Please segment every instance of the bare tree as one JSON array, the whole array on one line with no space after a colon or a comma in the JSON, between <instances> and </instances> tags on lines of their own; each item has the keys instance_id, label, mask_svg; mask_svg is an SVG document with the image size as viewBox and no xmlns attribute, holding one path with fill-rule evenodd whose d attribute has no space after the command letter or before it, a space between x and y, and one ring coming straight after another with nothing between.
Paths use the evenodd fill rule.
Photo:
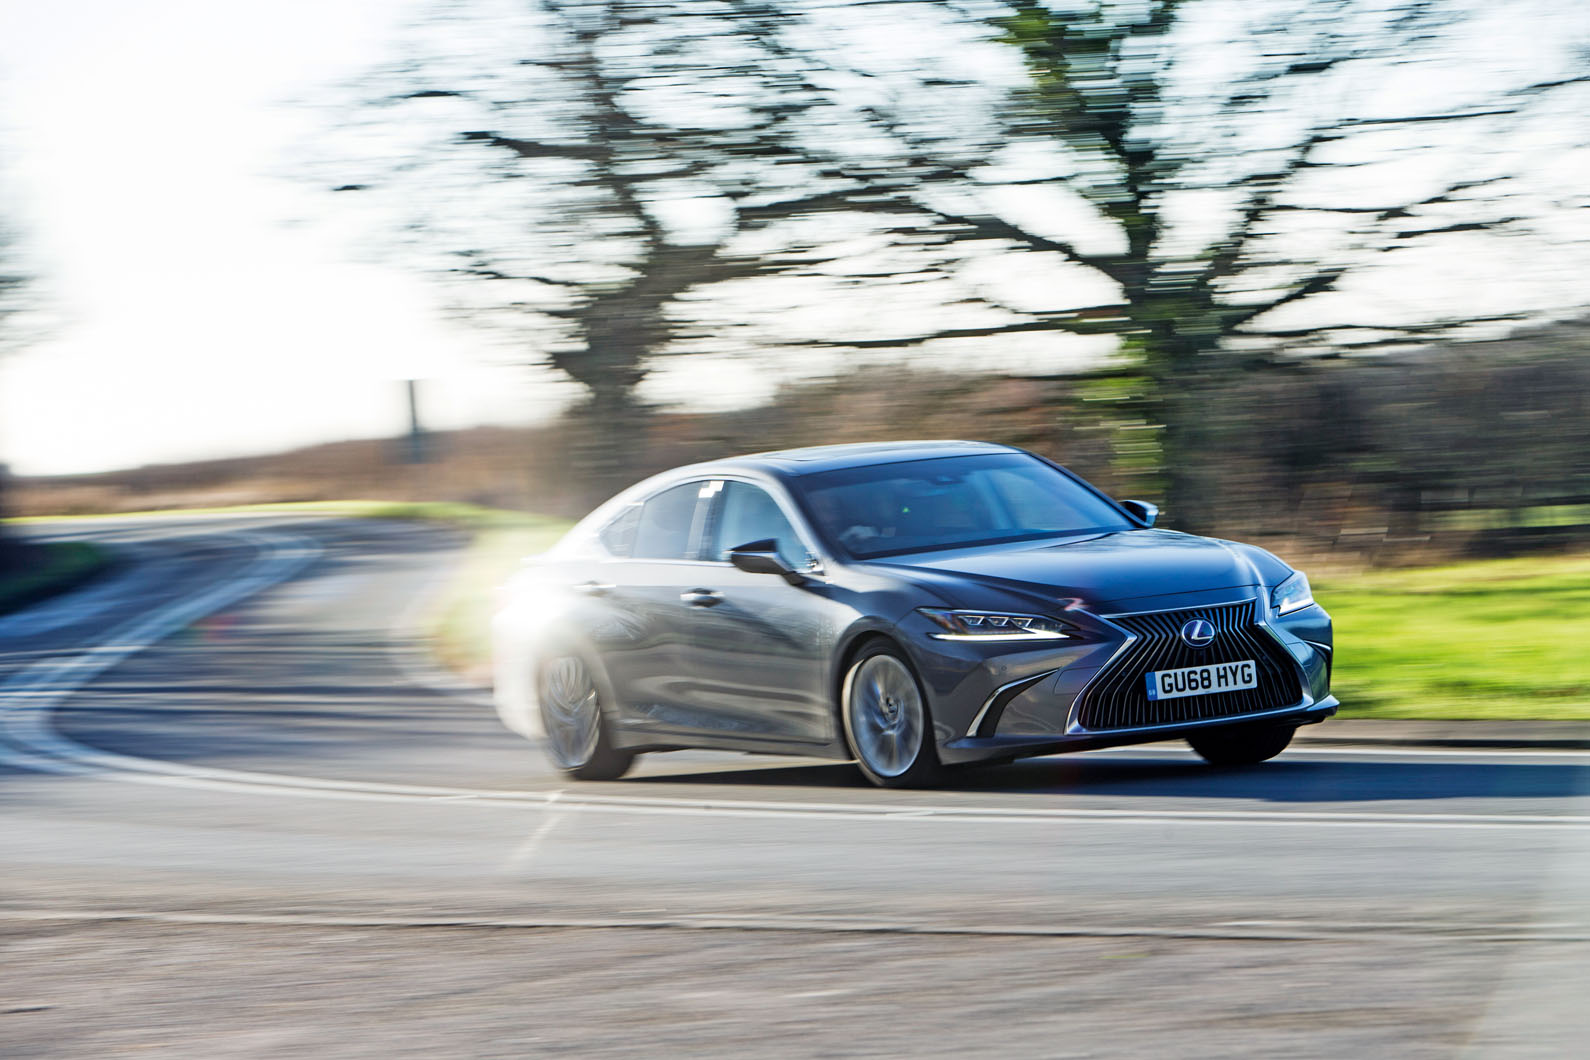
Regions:
<instances>
[{"instance_id":1,"label":"bare tree","mask_svg":"<svg viewBox=\"0 0 1590 1060\"><path fill-rule=\"evenodd\" d=\"M368 170L339 186L372 201L385 199L423 264L453 280L454 298L471 319L504 322L531 352L587 387L597 449L582 471L604 489L620 477L641 418L635 389L657 356L683 349L760 347L824 340L792 331L770 337L698 304L746 282L802 278L836 287L884 278L874 273L846 276L858 240L923 242L909 233L932 219L900 189L924 177L899 164L897 147L861 142L879 129L874 110L846 102L856 80L875 76L835 61L831 22L845 6L762 0L591 0L543 0L520 13L445 10L424 29L419 53L368 83L358 129L380 145ZM924 63L889 83L891 93L930 96L940 110L972 114L952 97L988 93L972 81L938 76ZM917 135L959 167L986 155L988 129L949 131L942 125ZM927 264L919 260L883 270L919 279ZM922 120L920 97L915 112L890 118L902 128Z\"/></svg>"},{"instance_id":2,"label":"bare tree","mask_svg":"<svg viewBox=\"0 0 1590 1060\"><path fill-rule=\"evenodd\" d=\"M895 146L882 167L836 163L858 211L890 206L903 215L893 233L953 273L980 256L1005 255L1018 270L1063 262L1048 299L1012 304L1008 284L987 284L957 302L1006 312L842 343L858 349L933 350L951 342L1005 343L1018 336L1109 336L1117 342L1126 425L1155 440L1169 510L1186 527L1207 529L1201 454L1219 450L1205 411L1207 395L1255 365L1465 339L1584 311L1586 197L1577 174L1590 164L1590 76L1581 72L1590 47L1590 18L1546 0L1497 7L1463 0L1091 0L1043 5L960 5L965 18L984 16L1025 59L1032 81L998 117L1003 150L970 161L946 155L901 109L882 102L866 112L877 138ZM1009 193L1018 188L1034 193L1024 209Z\"/></svg>"},{"instance_id":3,"label":"bare tree","mask_svg":"<svg viewBox=\"0 0 1590 1060\"><path fill-rule=\"evenodd\" d=\"M1065 326L1116 333L1149 373L1149 421L1161 424L1169 505L1185 525L1201 523L1195 455L1206 446L1200 391L1222 379L1220 369L1269 358L1380 350L1472 334L1477 324L1509 324L1569 313L1584 306L1582 294L1497 305L1486 297L1499 271L1567 248L1557 230L1588 202L1562 177L1540 179L1534 168L1561 150L1590 162L1589 78L1580 72L1590 40L1590 21L1551 4L1512 4L1500 20L1494 7L1455 0L1230 3L1217 0L1025 6L998 22L1026 57L1035 79L1022 114L1026 134L1056 140L1072 170L1069 181L1119 233L1112 246L1062 248L1068 257L1107 276L1120 290L1119 314ZM1433 277L1443 256L1488 263L1469 270L1461 291L1441 290ZM1468 75L1459 88L1440 90L1434 76L1463 66Z\"/></svg>"},{"instance_id":4,"label":"bare tree","mask_svg":"<svg viewBox=\"0 0 1590 1060\"><path fill-rule=\"evenodd\" d=\"M895 335L805 338L855 349L932 351L954 342L980 342L993 358L1014 337L1066 334L1113 337L1122 367L1123 414L1136 439L1155 438L1169 510L1184 527L1207 529L1203 455L1218 451L1218 428L1205 413L1208 396L1254 366L1466 339L1584 311L1584 231L1589 203L1577 174L1590 164L1590 76L1581 72L1590 47L1590 18L1547 1L1496 7L1462 0L1155 0L1047 5L960 5L963 17L985 16L1025 59L1032 81L998 117L1002 149L974 158L945 152L903 108L881 101L863 115L889 155L867 166L836 157L831 171L846 180L848 209L898 212L892 236L915 249L912 280L964 274L967 262L1002 255L1019 271L1062 262L1048 298L1013 304L1010 283L985 283L953 300L961 314L938 328L919 318ZM1025 209L1010 193L1033 191Z\"/></svg>"},{"instance_id":5,"label":"bare tree","mask_svg":"<svg viewBox=\"0 0 1590 1060\"><path fill-rule=\"evenodd\" d=\"M346 186L390 191L428 264L452 277L472 319L505 318L524 344L588 388L600 443L594 470L604 485L617 477L640 420L635 387L662 354L833 350L840 356L908 355L936 360L969 348L984 367L1009 363L1019 343L1060 367L1079 341L1123 367L1113 387L1164 474L1167 505L1184 526L1201 523L1196 455L1210 446L1202 396L1228 371L1263 362L1420 342L1563 311L1573 294L1489 303L1472 295L1450 298L1422 261L1549 254L1562 218L1585 204L1568 179L1535 180L1528 144L1564 143L1583 151L1584 78L1520 57L1517 43L1487 38L1488 6L1463 1L1145 0L1049 6L906 0L545 0L507 14L446 14L425 33L426 50L385 77L370 124L406 134L379 175ZM1466 61L1492 72L1453 94L1419 90L1421 72ZM1574 55L1570 26L1553 55ZM1480 39L1493 54L1463 54Z\"/></svg>"}]
</instances>

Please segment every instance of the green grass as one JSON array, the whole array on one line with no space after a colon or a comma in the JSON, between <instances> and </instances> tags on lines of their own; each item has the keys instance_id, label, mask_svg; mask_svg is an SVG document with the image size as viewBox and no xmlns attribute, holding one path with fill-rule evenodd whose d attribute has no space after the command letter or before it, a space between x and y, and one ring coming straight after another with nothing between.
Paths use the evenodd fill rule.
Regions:
<instances>
[{"instance_id":1,"label":"green grass","mask_svg":"<svg viewBox=\"0 0 1590 1060\"><path fill-rule=\"evenodd\" d=\"M109 560L103 549L89 542L67 541L29 545L21 569L0 577L0 615L82 584Z\"/></svg>"},{"instance_id":2,"label":"green grass","mask_svg":"<svg viewBox=\"0 0 1590 1060\"><path fill-rule=\"evenodd\" d=\"M1335 622L1337 655L1333 686L1343 705L1342 716L1414 719L1590 719L1590 555L1560 555L1485 561L1411 570L1379 571L1316 585L1316 598L1330 611Z\"/></svg>"}]
</instances>

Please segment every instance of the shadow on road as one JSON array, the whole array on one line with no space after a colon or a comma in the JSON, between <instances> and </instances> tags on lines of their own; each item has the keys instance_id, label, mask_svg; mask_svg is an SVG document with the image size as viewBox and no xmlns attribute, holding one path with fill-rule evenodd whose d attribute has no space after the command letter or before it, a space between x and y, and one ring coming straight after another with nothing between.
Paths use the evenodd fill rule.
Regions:
<instances>
[{"instance_id":1,"label":"shadow on road","mask_svg":"<svg viewBox=\"0 0 1590 1060\"><path fill-rule=\"evenodd\" d=\"M952 769L938 787L943 791L1039 795L1065 794L1119 797L1155 797L1254 800L1291 803L1327 803L1470 798L1554 799L1590 793L1590 767L1578 764L1403 761L1316 761L1280 759L1245 768L1214 768L1191 759L1182 761L1059 756L1023 760L1009 765ZM853 765L827 763L646 775L635 780L646 783L825 788L870 788Z\"/></svg>"}]
</instances>

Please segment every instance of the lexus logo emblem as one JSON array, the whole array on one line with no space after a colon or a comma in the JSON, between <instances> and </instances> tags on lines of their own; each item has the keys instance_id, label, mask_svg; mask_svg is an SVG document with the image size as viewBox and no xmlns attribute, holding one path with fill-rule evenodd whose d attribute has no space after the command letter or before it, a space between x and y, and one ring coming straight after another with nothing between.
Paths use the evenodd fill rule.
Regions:
<instances>
[{"instance_id":1,"label":"lexus logo emblem","mask_svg":"<svg viewBox=\"0 0 1590 1060\"><path fill-rule=\"evenodd\" d=\"M1207 646L1215 639L1216 631L1212 623L1203 619L1195 619L1187 622L1181 627L1180 636L1187 645L1193 648L1202 648Z\"/></svg>"}]
</instances>

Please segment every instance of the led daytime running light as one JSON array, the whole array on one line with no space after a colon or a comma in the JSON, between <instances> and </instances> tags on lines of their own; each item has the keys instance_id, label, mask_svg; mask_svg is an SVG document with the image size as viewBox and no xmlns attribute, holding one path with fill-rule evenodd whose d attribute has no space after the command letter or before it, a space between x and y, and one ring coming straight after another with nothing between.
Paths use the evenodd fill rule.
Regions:
<instances>
[{"instance_id":1,"label":"led daytime running light","mask_svg":"<svg viewBox=\"0 0 1590 1060\"><path fill-rule=\"evenodd\" d=\"M941 627L945 631L928 634L934 639L983 642L1000 641L1026 641L1068 639L1069 635L1062 623L1044 616L932 608L920 608L919 612Z\"/></svg>"}]
</instances>

